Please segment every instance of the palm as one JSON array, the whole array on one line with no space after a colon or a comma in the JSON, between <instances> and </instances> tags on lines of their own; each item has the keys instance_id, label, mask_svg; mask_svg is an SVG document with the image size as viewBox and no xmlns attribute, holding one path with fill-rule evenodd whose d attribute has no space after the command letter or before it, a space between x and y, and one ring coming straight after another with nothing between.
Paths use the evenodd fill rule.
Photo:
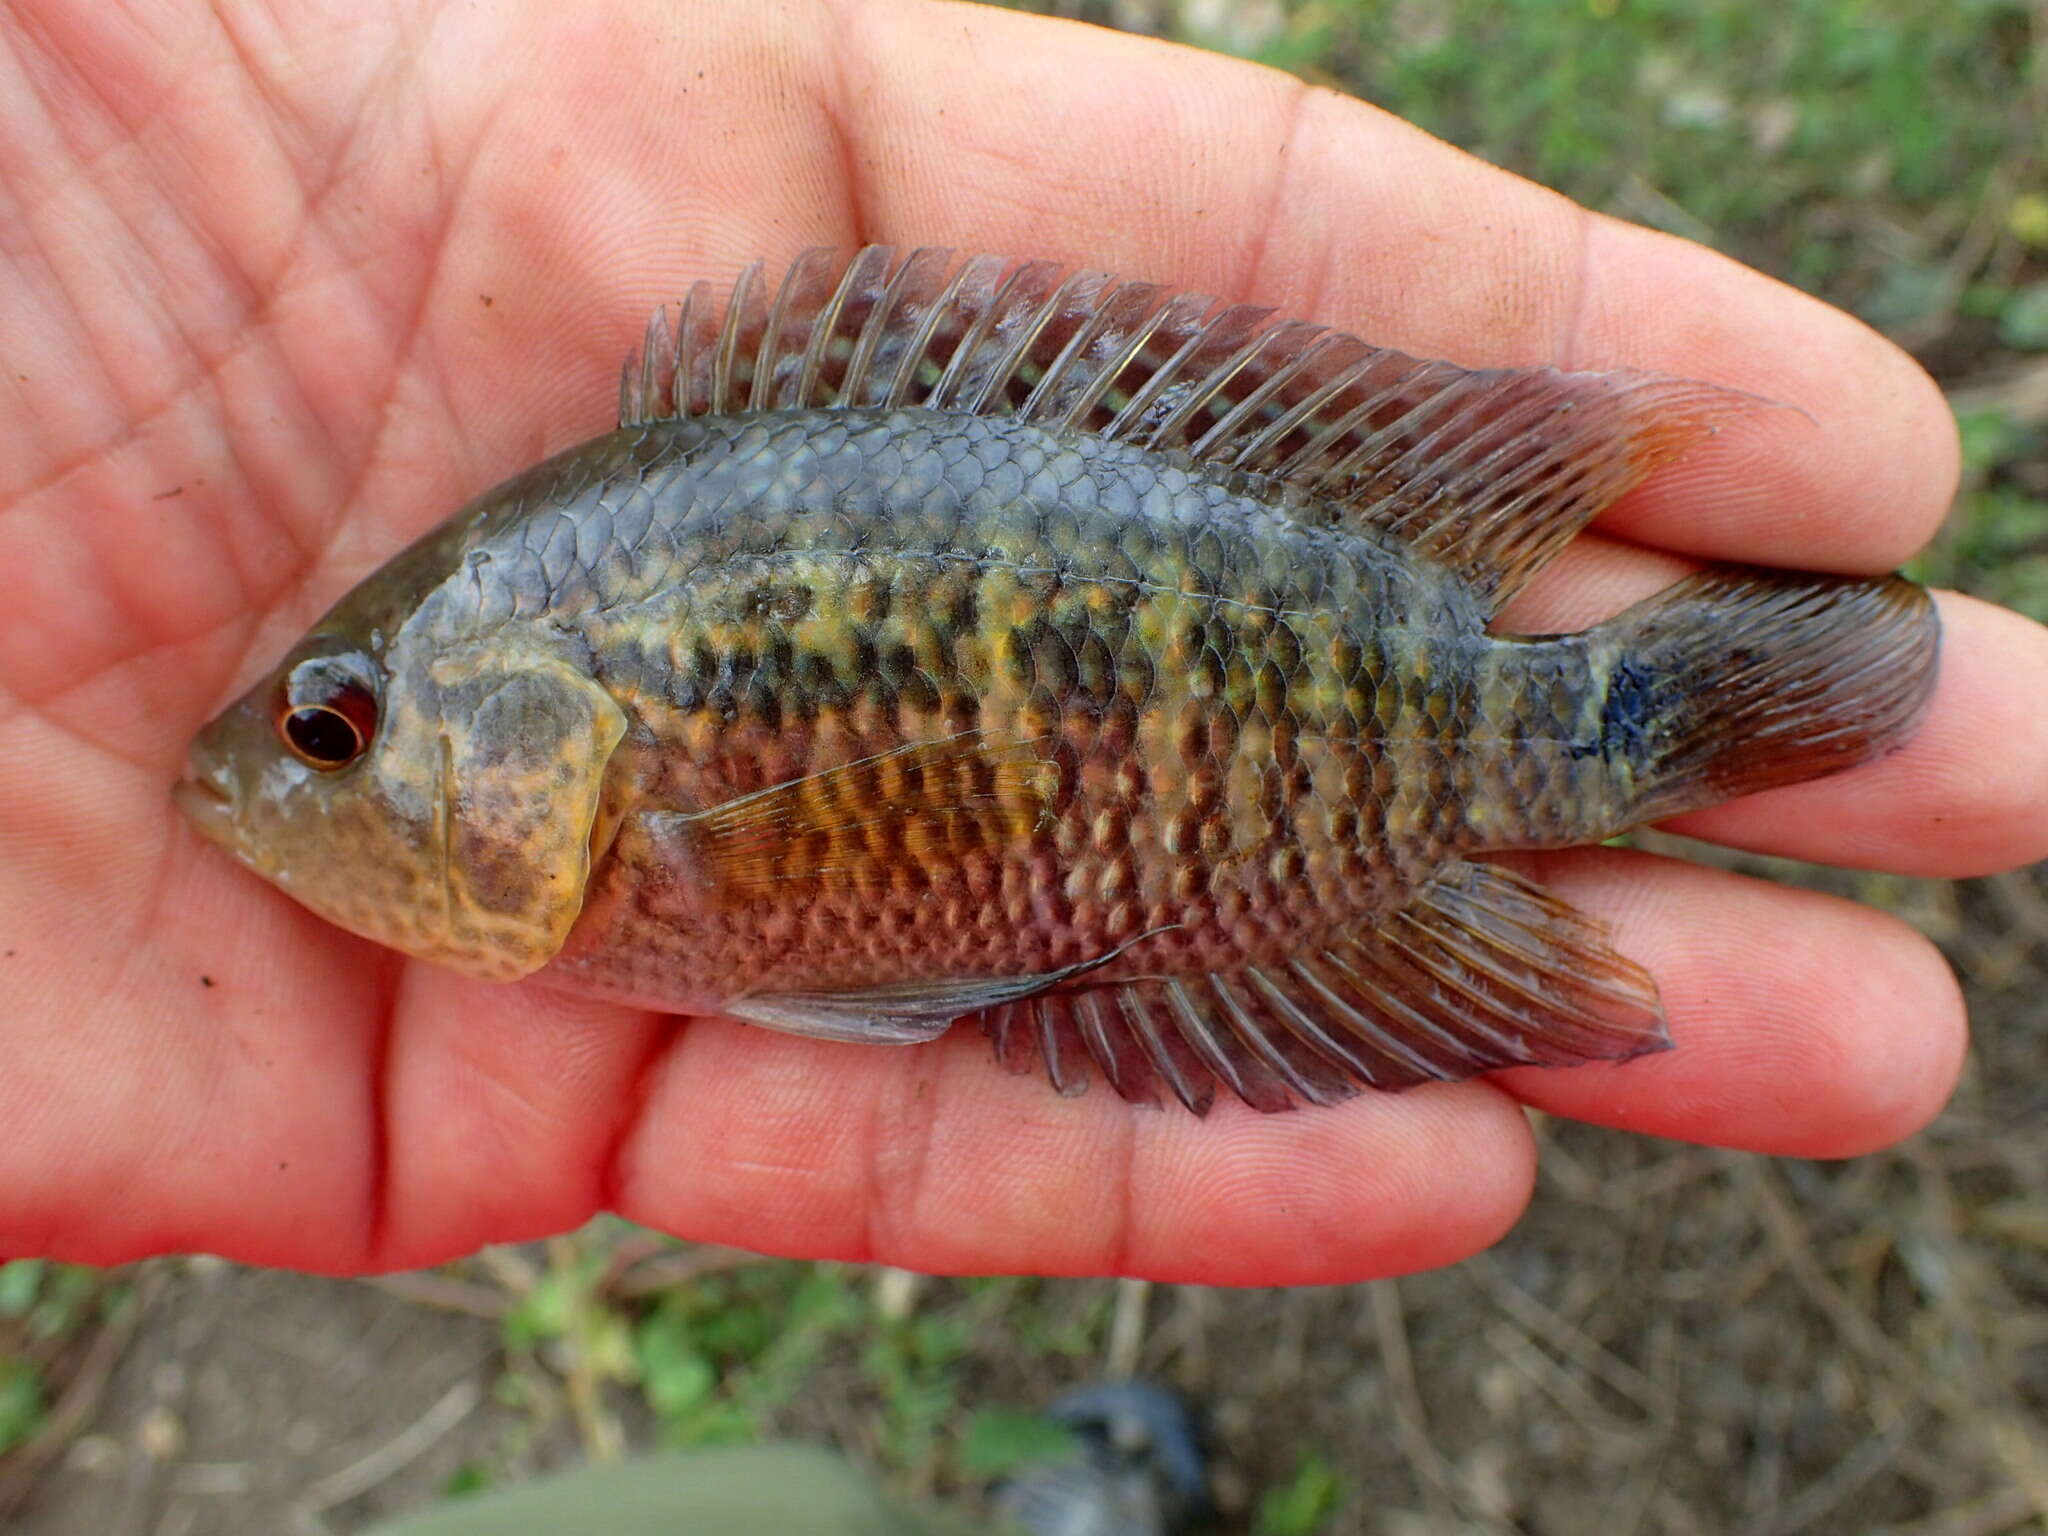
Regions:
<instances>
[{"instance_id":1,"label":"palm","mask_svg":"<svg viewBox=\"0 0 2048 1536\"><path fill-rule=\"evenodd\" d=\"M1267 299L1414 349L1485 362L1631 363L1711 376L1809 407L1822 429L1768 422L1635 500L1626 531L1695 553L1859 569L1895 563L1938 517L1951 461L1942 421L1911 367L1847 323L1691 250L1575 219L1562 205L1356 108L1235 66L994 14L867 7L827 30L658 7L592 27L573 8L396 6L374 19L193 17L154 39L100 6L45 1L0 22L0 261L0 346L15 398L0 418L0 556L13 584L0 657L0 890L9 1027L0 1044L0 1247L108 1259L179 1247L321 1269L407 1265L572 1224L603 1204L692 1236L940 1268L1105 1269L1261 1281L1342 1277L1449 1260L1495 1233L1525 1197L1530 1145L1510 1091L1568 1114L1779 1151L1846 1152L1903 1134L1946 1094L1960 1035L1951 985L1930 952L1887 920L1814 897L1606 855L1560 860L1545 874L1622 922L1624 946L1658 968L1685 1050L1650 1063L1439 1089L1269 1120L1222 1109L1206 1126L1003 1078L969 1039L909 1053L822 1046L706 1021L680 1025L523 986L494 989L400 960L311 918L204 846L173 817L167 791L197 725L337 594L419 529L519 464L602 428L610 376L646 308L685 281L807 244L895 238L1061 256ZM2038 633L1990 610L1952 603L1944 698L1920 743L1881 766L1700 820L1729 840L1847 861L1960 873L2039 850L2044 807L1964 779L1962 721L2013 725L2013 785L2048 782L2018 722L2047 659ZM1642 551L1603 545L1533 597L1541 618L1577 620L1670 569ZM1294 155L1204 155L1171 125L1194 102L1229 102L1241 140ZM1350 167L1392 157L1412 170L1377 187ZM1474 203L1524 236L1505 248Z\"/></svg>"}]
</instances>

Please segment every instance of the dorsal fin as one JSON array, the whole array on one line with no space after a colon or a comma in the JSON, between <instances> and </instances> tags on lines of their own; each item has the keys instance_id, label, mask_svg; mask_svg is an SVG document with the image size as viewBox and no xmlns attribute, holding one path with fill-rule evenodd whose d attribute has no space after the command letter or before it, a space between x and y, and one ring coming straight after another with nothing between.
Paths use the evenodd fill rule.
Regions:
<instances>
[{"instance_id":1,"label":"dorsal fin","mask_svg":"<svg viewBox=\"0 0 2048 1536\"><path fill-rule=\"evenodd\" d=\"M1088 432L1295 486L1311 499L1311 515L1388 531L1457 571L1496 609L1609 503L1737 413L1768 403L1717 386L1638 372L1570 373L1551 368L1470 370L1381 348L1319 325L1271 320L1272 311L1056 265L920 248L898 263L891 247L868 246L847 260L824 248L799 256L768 303L758 262L744 270L723 306L701 282L688 293L673 329L662 310L621 377L621 425L736 410L905 406L1003 416Z\"/></svg>"}]
</instances>

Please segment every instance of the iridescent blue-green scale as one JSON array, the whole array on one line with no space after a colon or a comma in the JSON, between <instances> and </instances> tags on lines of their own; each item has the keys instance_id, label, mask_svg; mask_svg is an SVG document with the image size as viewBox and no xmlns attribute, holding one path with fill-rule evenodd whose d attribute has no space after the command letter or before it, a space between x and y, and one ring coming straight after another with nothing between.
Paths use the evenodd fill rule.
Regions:
<instances>
[{"instance_id":1,"label":"iridescent blue-green scale","mask_svg":"<svg viewBox=\"0 0 2048 1536\"><path fill-rule=\"evenodd\" d=\"M1574 765L1600 706L1576 641L1521 647L1488 639L1474 595L1379 535L1304 515L1296 491L1091 436L945 412L854 410L698 418L626 429L535 469L479 538L432 620L453 642L503 623L544 623L581 639L596 677L625 707L632 726L607 778L604 848L577 931L557 965L616 992L673 991L675 967L701 969L725 993L1059 968L1163 929L1102 975L1199 972L1288 955L1397 906L1447 861L1475 848L1548 841L1573 822ZM1044 815L1019 838L915 840L885 814L862 832L862 867L737 895L712 888L644 813L689 814L910 743L969 736L1004 749L1017 742L1058 769Z\"/></svg>"}]
</instances>

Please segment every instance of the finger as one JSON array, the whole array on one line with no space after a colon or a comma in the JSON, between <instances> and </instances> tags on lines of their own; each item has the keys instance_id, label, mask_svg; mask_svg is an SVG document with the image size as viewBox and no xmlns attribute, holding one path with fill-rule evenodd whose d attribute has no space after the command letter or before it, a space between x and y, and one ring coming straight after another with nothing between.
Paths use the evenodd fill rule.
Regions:
<instances>
[{"instance_id":1,"label":"finger","mask_svg":"<svg viewBox=\"0 0 2048 1536\"><path fill-rule=\"evenodd\" d=\"M608 1180L618 1142L638 1108L640 1075L675 1021L533 983L509 987L483 984L444 969L417 963L408 966L394 1004L392 1029L379 1078L383 1170L376 1225L376 1263L381 1267L415 1267L447 1260L488 1243L527 1240L573 1228L610 1202Z\"/></svg>"},{"instance_id":2,"label":"finger","mask_svg":"<svg viewBox=\"0 0 2048 1536\"><path fill-rule=\"evenodd\" d=\"M379 1013L393 967L362 945L332 943L333 930L221 858L189 830L166 822L160 835L136 835L137 821L76 819L47 841L49 879L29 898L5 901L0 982L10 1003L0 1069L0 1251L110 1264L164 1252L208 1251L247 1262L328 1271L360 1269L369 1260L374 1159L370 1128ZM54 899L68 888L90 899Z\"/></svg>"},{"instance_id":3,"label":"finger","mask_svg":"<svg viewBox=\"0 0 2048 1536\"><path fill-rule=\"evenodd\" d=\"M1003 1073L979 1035L959 1029L935 1045L899 1049L821 1044L707 1019L693 1022L651 1073L644 1108L620 1155L619 1192L622 1213L679 1235L799 1256L882 1261L933 1272L1121 1274L1200 1283L1287 1284L1347 1281L1450 1263L1492 1242L1516 1217L1527 1200L1534 1152L1522 1115L1505 1096L1480 1083L1361 1097L1335 1109L1262 1116L1231 1101L1206 1118L1130 1106L1098 1083L1079 1098L1061 1099L1041 1079Z\"/></svg>"},{"instance_id":4,"label":"finger","mask_svg":"<svg viewBox=\"0 0 2048 1536\"><path fill-rule=\"evenodd\" d=\"M470 114L485 123L465 179L471 195L439 260L434 296L420 308L437 383L460 438L448 464L449 506L493 479L590 435L616 397L619 366L657 305L674 305L696 281L710 282L721 298L743 266L762 259L771 273L808 245L856 245L861 237L845 179L849 158L867 151L849 141L821 94L840 66L820 10L707 3L682 7L653 0L636 20L619 13L601 32L544 2L476 21L491 33L483 42L452 25L442 40L446 59L422 61L419 79L437 89L460 79L464 96L491 98ZM501 62L496 80L480 76L463 63L483 52Z\"/></svg>"},{"instance_id":5,"label":"finger","mask_svg":"<svg viewBox=\"0 0 2048 1536\"><path fill-rule=\"evenodd\" d=\"M1967 1038L1955 977L1930 942L1888 915L1822 894L1619 850L1582 850L1528 861L1537 877L1568 900L1612 922L1617 949L1649 967L1661 988L1675 1049L1626 1063L1560 1070L1518 1069L1493 1078L1528 1104L1552 1113L1654 1135L1784 1155L1840 1158L1889 1145L1931 1121L1953 1092Z\"/></svg>"},{"instance_id":6,"label":"finger","mask_svg":"<svg viewBox=\"0 0 2048 1536\"><path fill-rule=\"evenodd\" d=\"M1943 628L1935 691L1925 716L1900 747L1881 759L1824 779L1776 790L1670 821L1668 829L1757 852L1910 874L1959 878L2013 868L2048 856L2048 715L2037 702L2048 695L2048 630L2012 612L1957 594L1936 595ZM1687 569L1684 564L1626 544L1585 538L1502 616L1503 631L1537 633L1585 628L1668 585Z\"/></svg>"},{"instance_id":7,"label":"finger","mask_svg":"<svg viewBox=\"0 0 2048 1536\"><path fill-rule=\"evenodd\" d=\"M864 233L872 238L1025 251L1174 281L1348 326L1373 341L1478 365L1554 362L1574 367L1637 366L1713 380L1799 409L1746 415L1617 511L1611 525L1633 537L1704 556L1870 572L1894 566L1927 539L1949 503L1957 465L1953 424L1934 386L1908 357L1850 317L1693 244L1583 212L1561 197L1473 159L1366 105L1232 60L1000 12L869 0L841 7L839 78L861 83L828 101L866 152L850 160Z\"/></svg>"}]
</instances>

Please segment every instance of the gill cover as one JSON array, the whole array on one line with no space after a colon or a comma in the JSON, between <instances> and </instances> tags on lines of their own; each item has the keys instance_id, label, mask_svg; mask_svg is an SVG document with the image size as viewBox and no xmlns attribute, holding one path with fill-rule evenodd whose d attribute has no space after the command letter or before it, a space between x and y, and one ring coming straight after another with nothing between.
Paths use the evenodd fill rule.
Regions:
<instances>
[{"instance_id":1,"label":"gill cover","mask_svg":"<svg viewBox=\"0 0 2048 1536\"><path fill-rule=\"evenodd\" d=\"M607 764L626 727L624 714L604 688L567 660L533 642L510 641L502 631L489 642L437 657L429 671L440 697L438 804L434 828L443 880L447 958L477 976L512 980L540 968L560 949L581 910Z\"/></svg>"}]
</instances>

